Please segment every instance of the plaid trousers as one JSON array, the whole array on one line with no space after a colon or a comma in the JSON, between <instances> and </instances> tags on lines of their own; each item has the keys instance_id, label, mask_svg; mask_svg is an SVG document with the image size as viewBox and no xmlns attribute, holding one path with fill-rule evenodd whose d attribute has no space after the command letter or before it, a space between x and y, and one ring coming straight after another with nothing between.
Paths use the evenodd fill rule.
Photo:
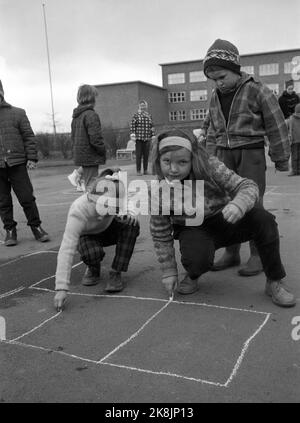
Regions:
<instances>
[{"instance_id":1,"label":"plaid trousers","mask_svg":"<svg viewBox=\"0 0 300 423\"><path fill-rule=\"evenodd\" d=\"M126 220L115 218L114 219L108 228L104 231L98 234L86 235L81 235L78 246L78 250L84 263L89 266L98 266L103 259L105 255L103 248L112 245L116 245L115 254L111 268L121 272L126 272L134 249L135 243L140 231L140 227L138 222L136 225L130 224Z\"/></svg>"}]
</instances>

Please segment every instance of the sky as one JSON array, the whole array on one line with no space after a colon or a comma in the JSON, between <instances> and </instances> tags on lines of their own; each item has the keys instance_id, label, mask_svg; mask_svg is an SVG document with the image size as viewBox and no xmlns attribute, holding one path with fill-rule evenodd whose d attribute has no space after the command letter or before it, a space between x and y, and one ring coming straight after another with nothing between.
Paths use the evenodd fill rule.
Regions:
<instances>
[{"instance_id":1,"label":"sky","mask_svg":"<svg viewBox=\"0 0 300 423\"><path fill-rule=\"evenodd\" d=\"M237 46L241 54L300 48L300 0L211 0L14 0L0 0L0 74L7 102L25 109L35 132L52 132L52 112L45 31L44 10L46 18L53 93L53 101L57 132L69 132L73 110L76 106L77 87L84 83L94 85L138 80L162 86L160 63L165 63L203 59L209 46L218 38L229 40Z\"/></svg>"}]
</instances>

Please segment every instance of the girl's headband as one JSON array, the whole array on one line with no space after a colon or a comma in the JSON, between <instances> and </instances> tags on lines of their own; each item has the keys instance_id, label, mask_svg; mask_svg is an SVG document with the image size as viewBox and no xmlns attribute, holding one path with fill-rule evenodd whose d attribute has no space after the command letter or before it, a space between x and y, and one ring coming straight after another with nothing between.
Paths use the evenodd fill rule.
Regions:
<instances>
[{"instance_id":1,"label":"girl's headband","mask_svg":"<svg viewBox=\"0 0 300 423\"><path fill-rule=\"evenodd\" d=\"M166 147L173 146L177 146L185 148L192 152L192 147L191 142L187 139L182 137L176 136L170 136L165 138L164 138L160 141L159 146L159 151Z\"/></svg>"}]
</instances>

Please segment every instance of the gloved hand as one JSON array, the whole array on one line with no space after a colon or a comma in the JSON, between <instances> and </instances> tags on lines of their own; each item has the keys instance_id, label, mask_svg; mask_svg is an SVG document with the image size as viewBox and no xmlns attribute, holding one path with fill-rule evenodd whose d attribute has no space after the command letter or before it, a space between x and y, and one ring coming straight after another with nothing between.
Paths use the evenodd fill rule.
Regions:
<instances>
[{"instance_id":1,"label":"gloved hand","mask_svg":"<svg viewBox=\"0 0 300 423\"><path fill-rule=\"evenodd\" d=\"M289 164L287 160L281 160L283 161L279 161L275 162L275 169L279 171L288 171L289 169Z\"/></svg>"}]
</instances>

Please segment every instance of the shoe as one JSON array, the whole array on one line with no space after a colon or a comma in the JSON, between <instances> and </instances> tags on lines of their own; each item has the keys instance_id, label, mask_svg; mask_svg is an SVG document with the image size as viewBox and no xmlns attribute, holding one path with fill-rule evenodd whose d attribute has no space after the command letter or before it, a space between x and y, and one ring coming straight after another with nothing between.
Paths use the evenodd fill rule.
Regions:
<instances>
[{"instance_id":1,"label":"shoe","mask_svg":"<svg viewBox=\"0 0 300 423\"><path fill-rule=\"evenodd\" d=\"M144 175L148 175L149 174L147 170L145 172L144 170Z\"/></svg>"},{"instance_id":2,"label":"shoe","mask_svg":"<svg viewBox=\"0 0 300 423\"><path fill-rule=\"evenodd\" d=\"M33 233L36 240L40 242L46 242L50 240L48 233L45 232L41 226L37 227L31 226L31 229Z\"/></svg>"},{"instance_id":3,"label":"shoe","mask_svg":"<svg viewBox=\"0 0 300 423\"><path fill-rule=\"evenodd\" d=\"M177 290L178 293L184 295L191 294L199 290L198 283L197 284L198 279L196 279L192 280L187 274L181 282L180 281Z\"/></svg>"},{"instance_id":4,"label":"shoe","mask_svg":"<svg viewBox=\"0 0 300 423\"><path fill-rule=\"evenodd\" d=\"M91 266L89 266L87 267L84 275L81 282L83 286L92 286L98 284L100 281L100 264L99 267Z\"/></svg>"},{"instance_id":5,"label":"shoe","mask_svg":"<svg viewBox=\"0 0 300 423\"><path fill-rule=\"evenodd\" d=\"M213 265L210 270L213 271L218 271L226 269L232 267L240 265L240 258L239 254L234 256L231 256L225 253L224 254L220 260L219 260L215 263Z\"/></svg>"},{"instance_id":6,"label":"shoe","mask_svg":"<svg viewBox=\"0 0 300 423\"><path fill-rule=\"evenodd\" d=\"M246 267L240 269L238 272L240 276L253 276L258 274L262 272L263 270L263 268L260 257L257 255L251 255L246 265Z\"/></svg>"},{"instance_id":7,"label":"shoe","mask_svg":"<svg viewBox=\"0 0 300 423\"><path fill-rule=\"evenodd\" d=\"M297 173L296 173L292 171L286 176L292 177L290 176L297 176Z\"/></svg>"},{"instance_id":8,"label":"shoe","mask_svg":"<svg viewBox=\"0 0 300 423\"><path fill-rule=\"evenodd\" d=\"M76 168L69 176L68 174L68 178L71 184L76 187L80 179L80 176Z\"/></svg>"},{"instance_id":9,"label":"shoe","mask_svg":"<svg viewBox=\"0 0 300 423\"><path fill-rule=\"evenodd\" d=\"M114 271L110 271L109 275L109 279L105 288L105 291L108 292L119 292L123 290L124 289L124 285L121 279L121 272Z\"/></svg>"},{"instance_id":10,"label":"shoe","mask_svg":"<svg viewBox=\"0 0 300 423\"><path fill-rule=\"evenodd\" d=\"M13 230L6 230L6 234L5 243L4 241L5 246L13 246L17 245L17 233L16 228L11 229Z\"/></svg>"},{"instance_id":11,"label":"shoe","mask_svg":"<svg viewBox=\"0 0 300 423\"><path fill-rule=\"evenodd\" d=\"M137 176L142 176L142 173L139 171L137 171Z\"/></svg>"},{"instance_id":12,"label":"shoe","mask_svg":"<svg viewBox=\"0 0 300 423\"><path fill-rule=\"evenodd\" d=\"M296 300L293 294L289 292L285 286L283 284L282 280L276 281L267 280L265 288L265 291L266 295L271 296L273 303L279 306L284 307L291 307L295 306L296 302Z\"/></svg>"}]
</instances>

